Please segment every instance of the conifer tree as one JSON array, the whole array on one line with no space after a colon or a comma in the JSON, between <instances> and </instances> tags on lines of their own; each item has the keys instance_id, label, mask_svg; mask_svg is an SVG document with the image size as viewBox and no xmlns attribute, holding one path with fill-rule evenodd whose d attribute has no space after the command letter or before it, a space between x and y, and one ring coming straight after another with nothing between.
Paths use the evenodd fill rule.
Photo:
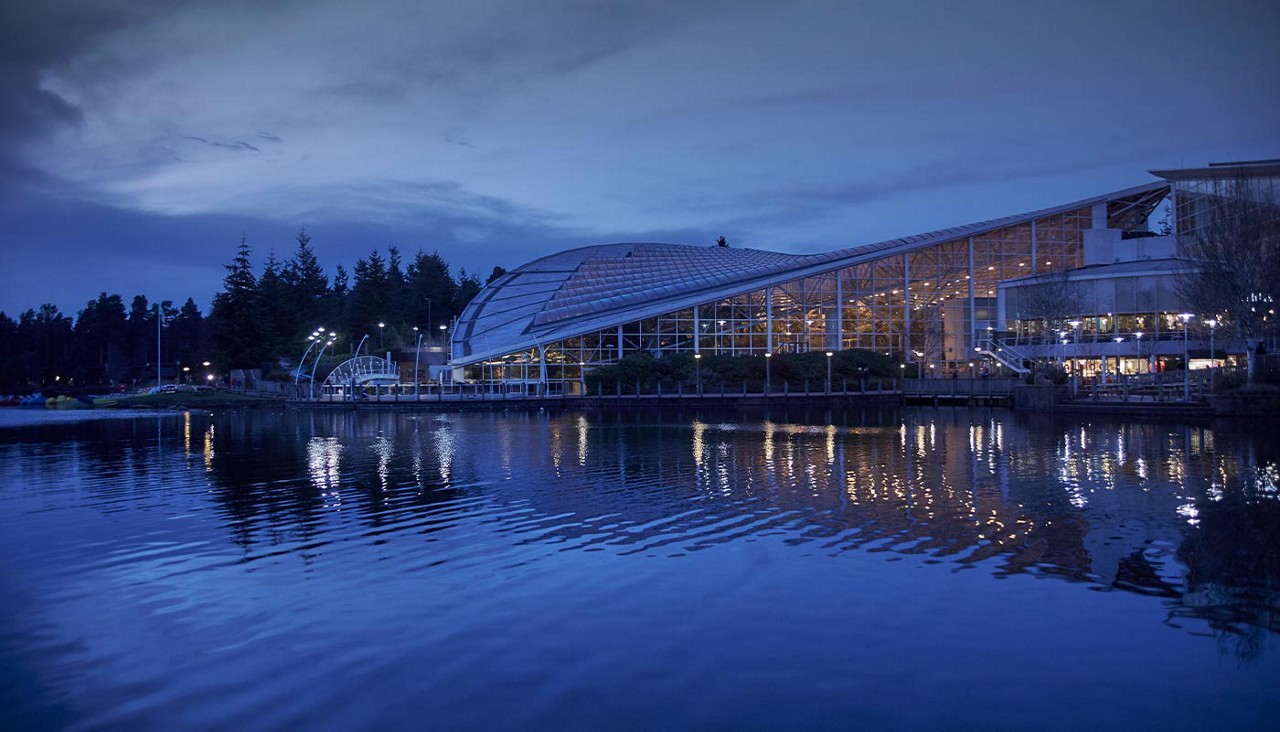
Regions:
<instances>
[{"instance_id":1,"label":"conifer tree","mask_svg":"<svg viewBox=\"0 0 1280 732\"><path fill-rule=\"evenodd\" d=\"M304 228L296 237L297 249L285 267L282 275L286 288L285 300L286 304L283 332L294 340L305 337L306 333L326 321L333 322L329 283L310 244L310 238Z\"/></svg>"},{"instance_id":2,"label":"conifer tree","mask_svg":"<svg viewBox=\"0 0 1280 732\"><path fill-rule=\"evenodd\" d=\"M249 247L243 239L232 263L226 266L227 274L224 280L224 289L214 297L209 321L220 369L243 368L257 368L265 360L267 352L262 325L261 305L258 299L257 281L252 272Z\"/></svg>"}]
</instances>

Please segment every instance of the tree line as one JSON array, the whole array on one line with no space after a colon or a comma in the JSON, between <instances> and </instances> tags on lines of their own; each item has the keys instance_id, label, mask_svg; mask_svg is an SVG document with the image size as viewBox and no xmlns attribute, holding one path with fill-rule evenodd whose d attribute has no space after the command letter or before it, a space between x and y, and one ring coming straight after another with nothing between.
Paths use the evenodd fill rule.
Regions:
<instances>
[{"instance_id":1,"label":"tree line","mask_svg":"<svg viewBox=\"0 0 1280 732\"><path fill-rule=\"evenodd\" d=\"M191 297L178 308L169 299L155 304L136 294L127 306L122 296L104 291L72 317L51 303L20 313L16 319L0 311L0 389L9 392L62 387L71 390L110 385L142 383L156 378L157 361L167 379L205 372L224 374L234 368L262 368L269 371L297 361L308 346L307 337L320 327L339 335L333 351L352 353L362 335L370 335L369 351L414 343L420 332L425 340L441 342L453 320L486 283L506 272L496 266L485 281L461 268L455 276L440 253L417 251L408 263L394 245L358 260L350 273L339 263L330 277L319 262L306 231L299 232L291 256L282 262L272 250L256 269L249 244L242 240L206 316Z\"/></svg>"}]
</instances>

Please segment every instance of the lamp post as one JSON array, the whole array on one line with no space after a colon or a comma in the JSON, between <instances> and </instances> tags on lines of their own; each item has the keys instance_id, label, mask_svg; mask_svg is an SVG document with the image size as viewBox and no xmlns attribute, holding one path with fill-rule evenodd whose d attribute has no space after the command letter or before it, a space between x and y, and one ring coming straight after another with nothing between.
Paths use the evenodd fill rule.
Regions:
<instances>
[{"instance_id":1,"label":"lamp post","mask_svg":"<svg viewBox=\"0 0 1280 732\"><path fill-rule=\"evenodd\" d=\"M161 349L161 330L163 319L162 304L157 302L157 369L157 391L162 384Z\"/></svg>"},{"instance_id":2,"label":"lamp post","mask_svg":"<svg viewBox=\"0 0 1280 732\"><path fill-rule=\"evenodd\" d=\"M702 385L700 375L700 361L702 357L701 353L694 353L695 365L695 379L697 392L700 396L702 392Z\"/></svg>"},{"instance_id":3,"label":"lamp post","mask_svg":"<svg viewBox=\"0 0 1280 732\"><path fill-rule=\"evenodd\" d=\"M336 341L336 335L331 332L330 337L321 348L313 364L310 377L309 390L312 399L314 399L314 381L316 370L325 350Z\"/></svg>"},{"instance_id":4,"label":"lamp post","mask_svg":"<svg viewBox=\"0 0 1280 732\"><path fill-rule=\"evenodd\" d=\"M828 351L825 353L826 357L826 392L829 396L831 392L832 361L833 353L834 352Z\"/></svg>"},{"instance_id":5,"label":"lamp post","mask_svg":"<svg viewBox=\"0 0 1280 732\"><path fill-rule=\"evenodd\" d=\"M1187 324L1194 314L1188 313L1181 313L1177 316L1182 320L1184 343L1184 401L1189 401L1189 356L1187 334Z\"/></svg>"},{"instance_id":6,"label":"lamp post","mask_svg":"<svg viewBox=\"0 0 1280 732\"><path fill-rule=\"evenodd\" d=\"M772 355L771 351L763 355L765 356L766 368L765 393L767 396L771 390L771 369L770 367Z\"/></svg>"},{"instance_id":7,"label":"lamp post","mask_svg":"<svg viewBox=\"0 0 1280 732\"><path fill-rule=\"evenodd\" d=\"M379 322L378 324L380 336L380 351L384 349L383 330L386 324L383 322Z\"/></svg>"},{"instance_id":8,"label":"lamp post","mask_svg":"<svg viewBox=\"0 0 1280 732\"><path fill-rule=\"evenodd\" d=\"M303 356L300 360L299 364L295 370L295 386L297 385L300 378L301 371L310 352L319 341L316 333L313 332L307 339L310 342Z\"/></svg>"},{"instance_id":9,"label":"lamp post","mask_svg":"<svg viewBox=\"0 0 1280 732\"><path fill-rule=\"evenodd\" d=\"M1211 354L1211 368L1216 368L1216 354L1214 342L1214 337L1218 320L1214 318L1205 319L1204 323L1210 328Z\"/></svg>"},{"instance_id":10,"label":"lamp post","mask_svg":"<svg viewBox=\"0 0 1280 732\"><path fill-rule=\"evenodd\" d=\"M420 382L419 367L419 363L422 339L422 334L420 331L417 336L415 353L414 386L414 391L415 401L419 400L419 386ZM418 329L415 325L414 330L417 331Z\"/></svg>"}]
</instances>

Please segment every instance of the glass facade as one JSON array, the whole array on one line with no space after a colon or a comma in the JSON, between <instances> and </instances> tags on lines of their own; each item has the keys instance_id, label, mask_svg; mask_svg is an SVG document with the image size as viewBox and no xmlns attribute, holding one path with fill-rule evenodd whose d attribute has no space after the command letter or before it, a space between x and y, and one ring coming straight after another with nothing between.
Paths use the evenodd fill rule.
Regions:
<instances>
[{"instance_id":1,"label":"glass facade","mask_svg":"<svg viewBox=\"0 0 1280 732\"><path fill-rule=\"evenodd\" d=\"M1094 225L1092 205L882 256L735 294L718 295L700 303L652 317L629 321L465 365L461 375L469 382L518 384L546 383L554 391L574 391L591 367L614 362L631 353L648 352L656 356L682 351L732 355L866 349L948 370L970 360L988 328L997 326L997 282L1082 266L1084 232Z\"/></svg>"}]
</instances>

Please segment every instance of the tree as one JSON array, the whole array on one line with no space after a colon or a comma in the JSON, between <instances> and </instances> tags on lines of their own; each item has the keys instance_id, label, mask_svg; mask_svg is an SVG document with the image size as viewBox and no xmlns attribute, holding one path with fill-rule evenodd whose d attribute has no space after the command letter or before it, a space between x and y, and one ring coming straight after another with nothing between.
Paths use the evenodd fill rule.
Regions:
<instances>
[{"instance_id":1,"label":"tree","mask_svg":"<svg viewBox=\"0 0 1280 732\"><path fill-rule=\"evenodd\" d=\"M325 323L333 323L334 308L328 281L310 245L310 238L304 228L296 237L297 247L293 256L285 265L281 274L283 285L283 307L278 317L286 345L299 342L313 329Z\"/></svg>"},{"instance_id":2,"label":"tree","mask_svg":"<svg viewBox=\"0 0 1280 732\"><path fill-rule=\"evenodd\" d=\"M63 383L71 374L61 375L61 369L68 364L73 333L71 318L62 314L56 305L46 303L37 310L28 310L21 314L18 323L18 340L26 349L22 357L25 380L32 383L43 384Z\"/></svg>"},{"instance_id":3,"label":"tree","mask_svg":"<svg viewBox=\"0 0 1280 732\"><path fill-rule=\"evenodd\" d=\"M495 266L485 282L485 285L491 284L495 280L507 273L506 269L499 266Z\"/></svg>"},{"instance_id":4,"label":"tree","mask_svg":"<svg viewBox=\"0 0 1280 732\"><path fill-rule=\"evenodd\" d=\"M1067 271L1063 270L1042 276L1032 283L1018 287L1013 318L1025 320L1039 320L1042 328L1042 342L1047 345L1057 344L1058 332L1074 330L1068 323L1068 319L1082 311L1083 307L1081 293L1077 283L1070 280ZM1046 353L1053 353L1051 347Z\"/></svg>"},{"instance_id":5,"label":"tree","mask_svg":"<svg viewBox=\"0 0 1280 732\"><path fill-rule=\"evenodd\" d=\"M198 307L192 298L188 298L171 322L168 338L170 343L169 351L175 360L187 366L193 366L209 358L204 336L204 319Z\"/></svg>"},{"instance_id":6,"label":"tree","mask_svg":"<svg viewBox=\"0 0 1280 732\"><path fill-rule=\"evenodd\" d=\"M404 324L404 316L406 301L405 275L402 269L402 259L397 247L392 245L388 247L387 275L384 287L387 304L385 313L381 319L397 329Z\"/></svg>"},{"instance_id":7,"label":"tree","mask_svg":"<svg viewBox=\"0 0 1280 732\"><path fill-rule=\"evenodd\" d=\"M729 246L727 239L723 236L719 236L716 243L718 247L724 248L728 248Z\"/></svg>"},{"instance_id":8,"label":"tree","mask_svg":"<svg viewBox=\"0 0 1280 732\"><path fill-rule=\"evenodd\" d=\"M130 372L136 377L140 375L136 372L145 364L154 360L154 348L155 314L144 295L135 295L131 302L127 324L128 339L127 344L127 355Z\"/></svg>"},{"instance_id":9,"label":"tree","mask_svg":"<svg viewBox=\"0 0 1280 732\"><path fill-rule=\"evenodd\" d=\"M1280 297L1280 189L1273 178L1242 176L1210 182L1204 189L1179 200L1179 207L1193 211L1188 230L1179 233L1179 244L1188 265L1178 274L1177 289L1188 308L1201 314L1217 316L1224 331L1231 333L1244 344L1247 355L1247 380L1252 383L1255 372L1255 352L1261 339L1276 327L1275 303Z\"/></svg>"},{"instance_id":10,"label":"tree","mask_svg":"<svg viewBox=\"0 0 1280 732\"><path fill-rule=\"evenodd\" d=\"M256 368L268 357L262 325L262 314L256 279L252 272L249 247L243 238L232 263L226 266L227 274L224 280L224 290L215 295L209 319L212 337L220 369L243 368Z\"/></svg>"},{"instance_id":11,"label":"tree","mask_svg":"<svg viewBox=\"0 0 1280 732\"><path fill-rule=\"evenodd\" d=\"M25 376L21 359L22 345L19 338L18 323L5 313L0 310L0 386L7 388L17 386L25 381Z\"/></svg>"},{"instance_id":12,"label":"tree","mask_svg":"<svg viewBox=\"0 0 1280 732\"><path fill-rule=\"evenodd\" d=\"M405 315L407 322L427 327L428 339L436 334L435 325L447 323L455 312L457 286L452 278L448 264L436 251L428 255L419 250L408 268L406 278L406 303Z\"/></svg>"},{"instance_id":13,"label":"tree","mask_svg":"<svg viewBox=\"0 0 1280 732\"><path fill-rule=\"evenodd\" d=\"M347 300L348 307L345 327L352 337L357 339L367 334L376 334L378 322L385 322L390 310L390 294L388 290L388 275L385 261L375 249L367 259L359 259L354 268L354 278L350 295Z\"/></svg>"},{"instance_id":14,"label":"tree","mask_svg":"<svg viewBox=\"0 0 1280 732\"><path fill-rule=\"evenodd\" d=\"M450 318L460 314L467 304L479 294L483 287L478 277L468 274L465 269L460 269L453 310L450 314Z\"/></svg>"},{"instance_id":15,"label":"tree","mask_svg":"<svg viewBox=\"0 0 1280 732\"><path fill-rule=\"evenodd\" d=\"M287 286L282 274L282 269L273 249L268 254L262 273L257 282L258 301L261 305L261 327L266 347L271 354L278 355L288 350L293 334L287 309Z\"/></svg>"},{"instance_id":16,"label":"tree","mask_svg":"<svg viewBox=\"0 0 1280 732\"><path fill-rule=\"evenodd\" d=\"M128 326L123 300L119 295L102 292L97 299L89 301L77 316L74 330L75 334L74 353L71 366L77 378L83 383L87 381L97 383L124 378L130 365L127 358Z\"/></svg>"}]
</instances>

